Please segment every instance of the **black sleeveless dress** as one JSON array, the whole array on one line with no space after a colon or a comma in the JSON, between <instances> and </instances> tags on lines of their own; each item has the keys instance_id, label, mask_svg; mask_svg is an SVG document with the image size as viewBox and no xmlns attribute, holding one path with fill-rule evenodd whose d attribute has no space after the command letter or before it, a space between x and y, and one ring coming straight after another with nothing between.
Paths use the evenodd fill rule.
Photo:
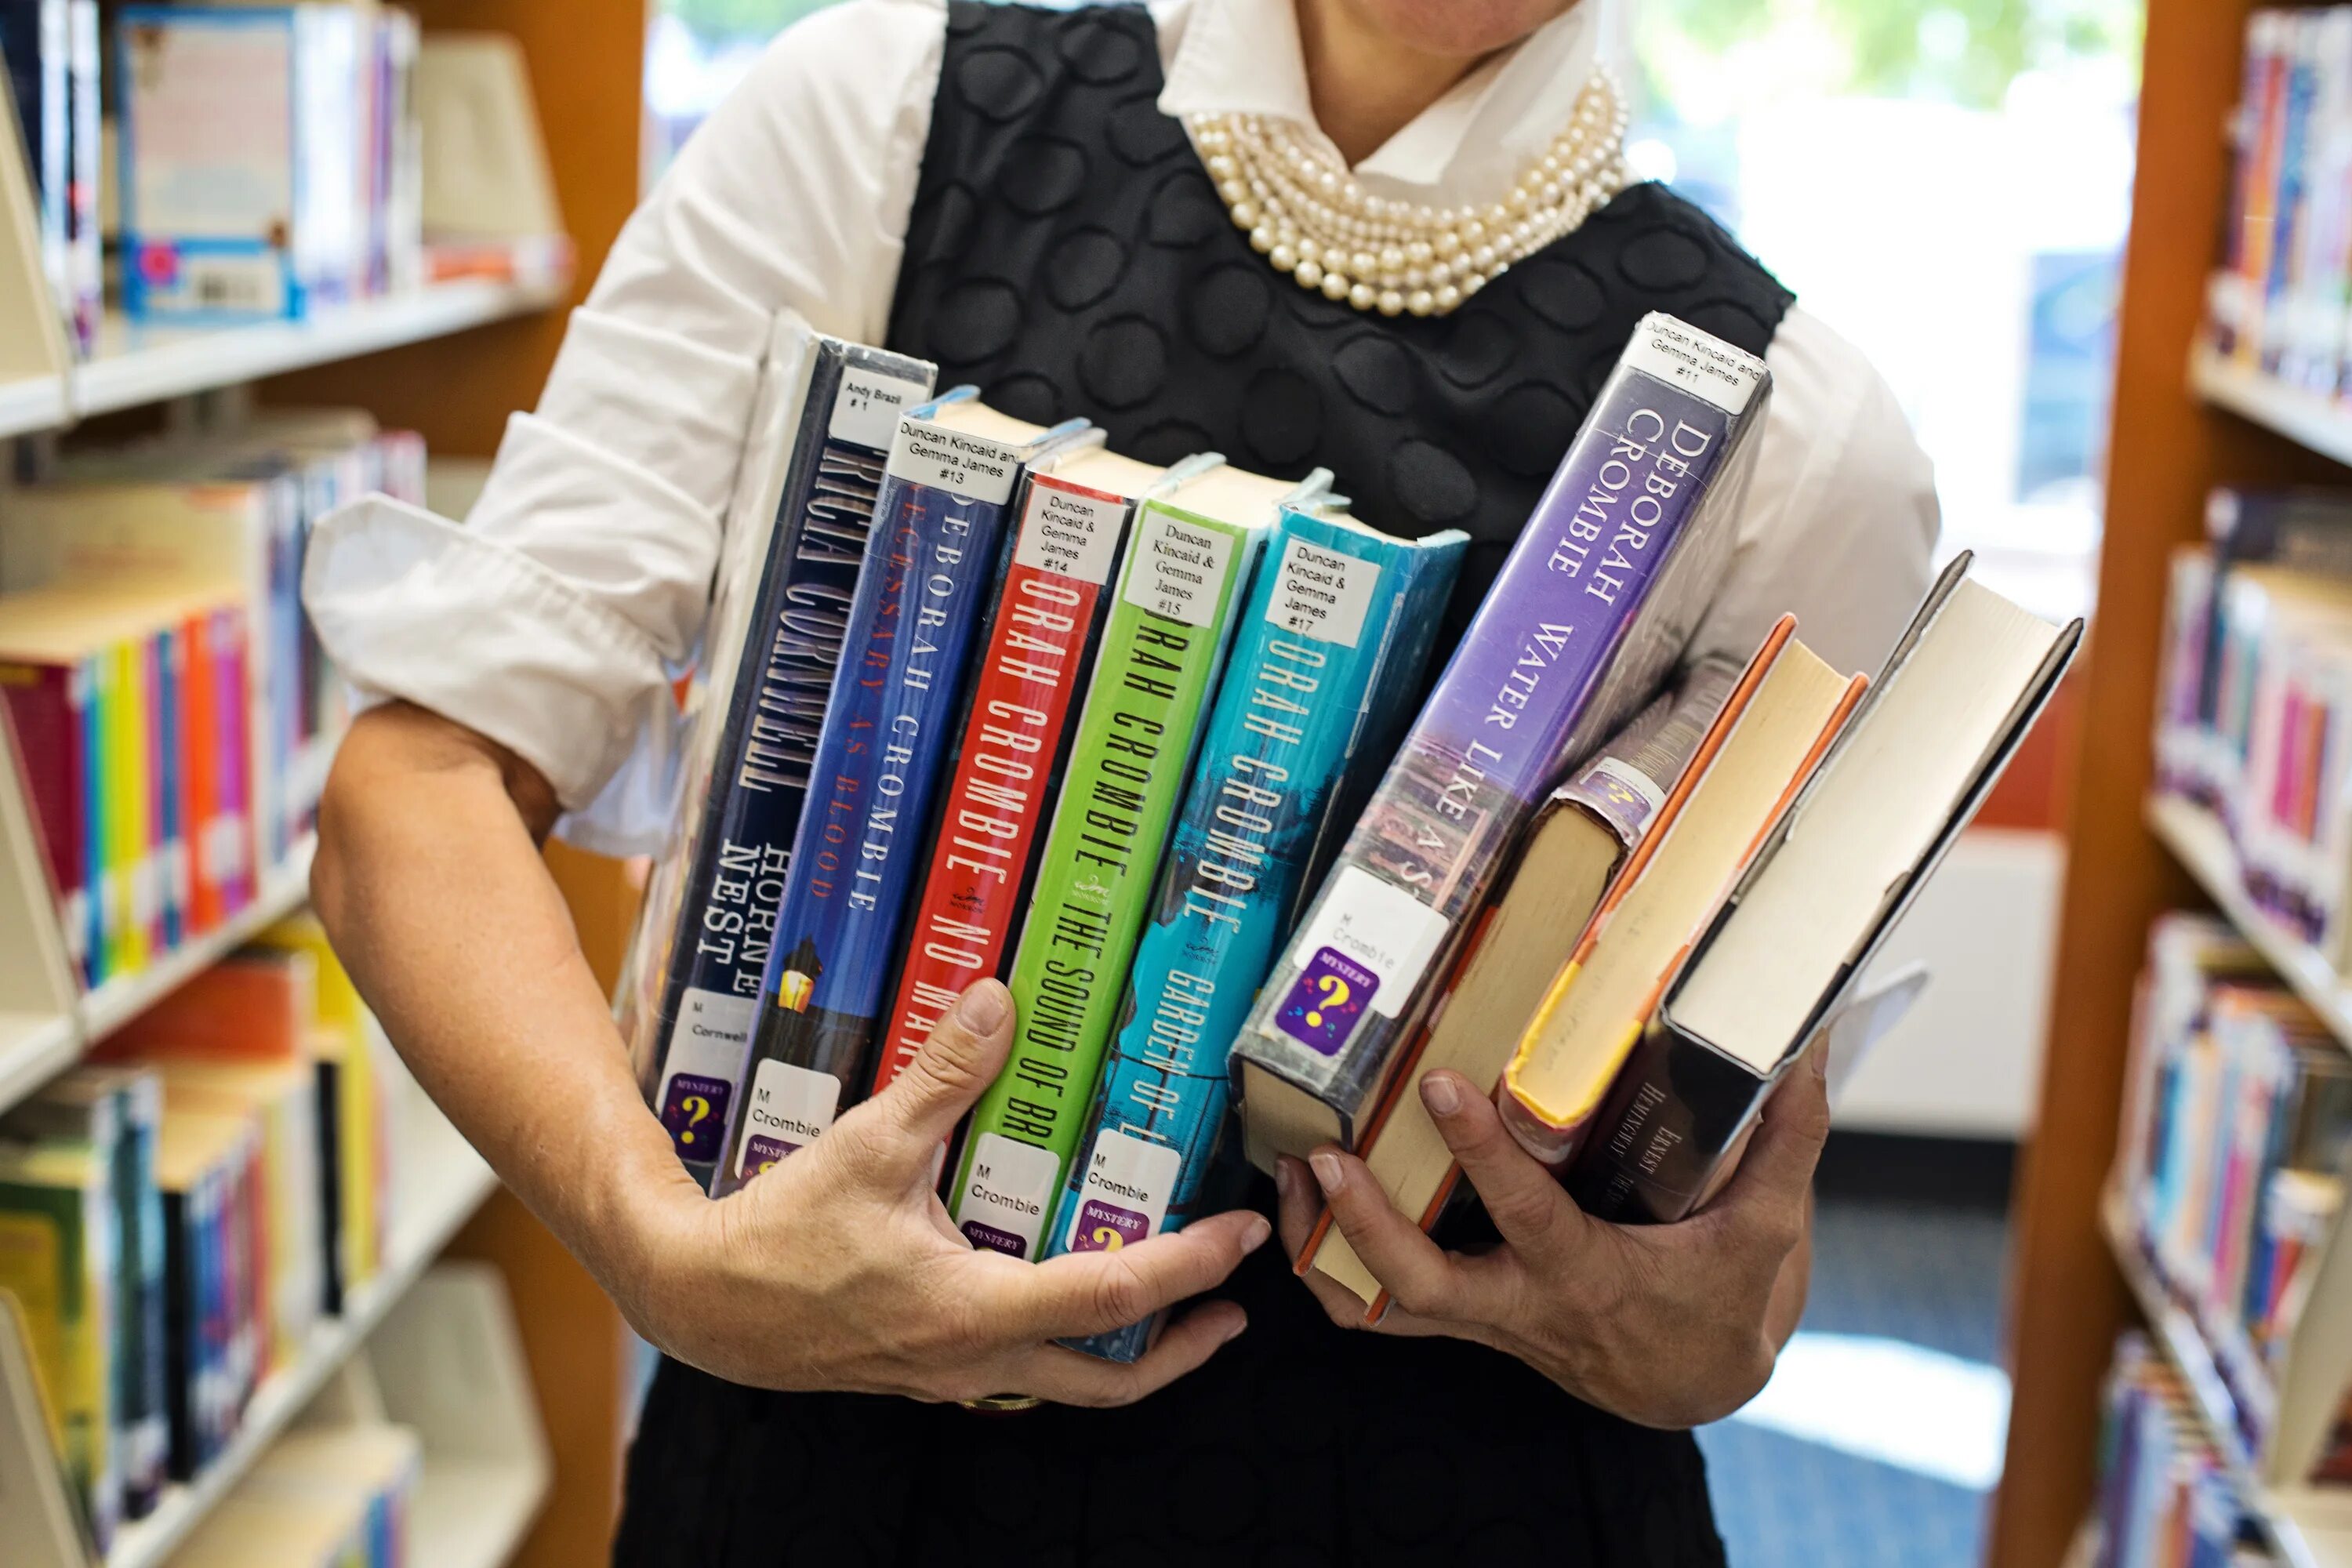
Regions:
<instances>
[{"instance_id":1,"label":"black sleeveless dress","mask_svg":"<svg viewBox=\"0 0 2352 1568\"><path fill-rule=\"evenodd\" d=\"M1280 277L1234 226L1181 128L1155 107L1163 83L1150 17L1139 5L1054 11L953 0L938 95L890 322L888 346L939 362L941 385L972 381L1003 411L1042 423L1084 413L1107 428L1115 449L1161 464L1206 449L1278 478L1329 466L1360 519L1400 534L1462 527L1474 542L1431 668L1441 667L1643 313L1663 310L1761 354L1793 298L1705 216L1661 186L1640 185L1441 319L1361 313ZM1503 1354L1454 1341L1387 1339L1333 1328L1269 1243L1226 1286L1252 1325L1204 1369L1133 1408L1104 1412L1047 1407L1007 1416L869 1395L773 1394L737 1387L667 1360L657 1372L630 1457L615 1563L626 1568L994 1564L1302 1568L1402 1561L1695 1568L1723 1563L1696 1441L1596 1412ZM1271 1210L1272 1184L1258 1178L1242 1199Z\"/></svg>"}]
</instances>

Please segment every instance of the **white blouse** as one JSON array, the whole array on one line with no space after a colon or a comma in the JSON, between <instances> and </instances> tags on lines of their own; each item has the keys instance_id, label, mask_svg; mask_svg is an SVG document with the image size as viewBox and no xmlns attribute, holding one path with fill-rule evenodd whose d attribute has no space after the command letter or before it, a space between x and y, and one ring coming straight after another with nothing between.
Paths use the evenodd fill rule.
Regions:
<instances>
[{"instance_id":1,"label":"white blouse","mask_svg":"<svg viewBox=\"0 0 2352 1568\"><path fill-rule=\"evenodd\" d=\"M618 238L586 303L577 310L537 410L512 416L487 489L464 526L378 497L323 522L310 552L305 595L325 646L364 704L401 697L477 730L540 768L569 812L566 837L614 854L656 848L669 809L664 763L675 720L668 681L698 641L769 323L789 310L825 333L877 342L885 332L943 53L946 0L850 0L789 28L689 142ZM1768 353L1776 388L1729 577L1699 635L1698 651L1751 648L1778 614L1795 611L1804 640L1843 669L1875 668L1924 591L1939 519L1931 470L1889 389L1853 348L1800 308L1785 319ZM1599 0L1586 0L1505 54L1481 65L1355 170L1372 194L1460 205L1496 200L1556 132L1598 53ZM1167 114L1249 110L1314 127L1292 0L1166 0L1154 5L1166 84L1158 104Z\"/></svg>"}]
</instances>

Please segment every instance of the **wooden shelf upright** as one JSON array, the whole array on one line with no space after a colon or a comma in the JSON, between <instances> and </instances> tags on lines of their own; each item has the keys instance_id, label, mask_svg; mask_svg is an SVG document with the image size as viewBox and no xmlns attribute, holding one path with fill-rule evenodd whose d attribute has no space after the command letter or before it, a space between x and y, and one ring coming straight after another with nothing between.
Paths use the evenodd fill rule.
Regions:
<instances>
[{"instance_id":1,"label":"wooden shelf upright","mask_svg":"<svg viewBox=\"0 0 2352 1568\"><path fill-rule=\"evenodd\" d=\"M2102 1385L2116 1333L2136 1313L2100 1226L2101 1200L2115 1151L2134 988L2151 921L2160 911L2200 903L2190 877L2152 833L2140 807L2151 784L2153 721L2169 551L2201 535L2205 498L2214 485L2352 484L2352 471L2311 449L2306 407L2282 408L2265 430L2244 416L2250 400L2206 377L2201 394L2190 378L2231 179L2225 129L2239 97L2243 34L2254 0L2148 0L2134 204L2124 275L2096 618L2083 670L2055 984L2035 1135L2021 1157L2013 1210L2008 1337L2013 1395L2005 1473L1994 1501L1988 1546L1992 1568L2059 1568L2093 1503Z\"/></svg>"},{"instance_id":2,"label":"wooden shelf upright","mask_svg":"<svg viewBox=\"0 0 2352 1568\"><path fill-rule=\"evenodd\" d=\"M583 1269L510 1194L500 1191L459 1237L452 1252L497 1263L507 1281L553 1456L553 1482L547 1502L513 1561L514 1568L572 1568L604 1561L617 1509L623 1436L630 1394L629 1340L618 1313ZM647 0L403 0L420 14L425 29L509 33L522 44L564 224L575 245L574 300L583 296L639 196ZM436 458L492 456L511 412L533 407L562 342L567 314L559 310L481 329L459 340L426 342L277 378L260 386L262 402L363 404L389 424L421 431ZM635 895L619 864L555 847L549 853L594 969L608 987L614 981Z\"/></svg>"}]
</instances>

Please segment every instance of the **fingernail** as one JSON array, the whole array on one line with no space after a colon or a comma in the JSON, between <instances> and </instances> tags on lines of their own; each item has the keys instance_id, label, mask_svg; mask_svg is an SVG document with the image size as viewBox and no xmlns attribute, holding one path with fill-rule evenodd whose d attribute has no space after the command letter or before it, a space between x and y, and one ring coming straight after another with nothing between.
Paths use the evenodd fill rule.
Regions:
<instances>
[{"instance_id":1,"label":"fingernail","mask_svg":"<svg viewBox=\"0 0 2352 1568\"><path fill-rule=\"evenodd\" d=\"M984 1035L992 1031L1004 1017L1009 1005L1009 995L1000 982L991 979L978 982L965 992L957 1007L956 1017L960 1025L974 1034Z\"/></svg>"},{"instance_id":2,"label":"fingernail","mask_svg":"<svg viewBox=\"0 0 2352 1568\"><path fill-rule=\"evenodd\" d=\"M1327 1197L1336 1194L1343 1184L1344 1172L1340 1160L1336 1153L1326 1151L1317 1152L1310 1156L1309 1163L1318 1181Z\"/></svg>"},{"instance_id":3,"label":"fingernail","mask_svg":"<svg viewBox=\"0 0 2352 1568\"><path fill-rule=\"evenodd\" d=\"M1433 1113L1441 1117L1450 1117L1459 1110L1462 1098L1449 1075L1431 1074L1422 1079L1421 1092L1426 1105Z\"/></svg>"},{"instance_id":4,"label":"fingernail","mask_svg":"<svg viewBox=\"0 0 2352 1568\"><path fill-rule=\"evenodd\" d=\"M1245 1315L1240 1315L1225 1333L1221 1343L1228 1343L1241 1335L1248 1326L1248 1321Z\"/></svg>"},{"instance_id":5,"label":"fingernail","mask_svg":"<svg viewBox=\"0 0 2352 1568\"><path fill-rule=\"evenodd\" d=\"M1275 1175L1278 1192L1283 1198L1287 1199L1291 1194L1296 1180L1292 1162L1286 1157L1277 1157Z\"/></svg>"},{"instance_id":6,"label":"fingernail","mask_svg":"<svg viewBox=\"0 0 2352 1568\"><path fill-rule=\"evenodd\" d=\"M1271 1225L1265 1216L1254 1215L1243 1234L1241 1243L1243 1254L1246 1255L1255 1251L1267 1240L1271 1234Z\"/></svg>"},{"instance_id":7,"label":"fingernail","mask_svg":"<svg viewBox=\"0 0 2352 1568\"><path fill-rule=\"evenodd\" d=\"M1829 1068L1829 1047L1824 1041L1811 1051L1811 1069L1816 1082L1826 1082Z\"/></svg>"}]
</instances>

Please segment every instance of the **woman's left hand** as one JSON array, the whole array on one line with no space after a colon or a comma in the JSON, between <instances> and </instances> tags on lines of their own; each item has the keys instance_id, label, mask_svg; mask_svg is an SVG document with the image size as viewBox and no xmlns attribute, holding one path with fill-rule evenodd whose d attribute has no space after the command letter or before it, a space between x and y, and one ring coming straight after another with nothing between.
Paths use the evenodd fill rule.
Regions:
<instances>
[{"instance_id":1,"label":"woman's left hand","mask_svg":"<svg viewBox=\"0 0 2352 1568\"><path fill-rule=\"evenodd\" d=\"M1325 1203L1360 1259L1390 1292L1391 1306L1376 1326L1364 1324L1364 1302L1333 1279L1310 1271L1306 1281L1337 1324L1391 1334L1448 1335L1490 1345L1527 1363L1580 1399L1644 1426L1679 1429L1723 1418L1759 1393L1802 1309L1810 1256L1811 1180L1830 1124L1822 1053L1817 1047L1777 1089L1728 1186L1701 1212L1676 1225L1623 1226L1595 1220L1578 1207L1552 1173L1513 1142L1493 1103L1456 1073L1433 1072L1423 1082L1423 1101L1503 1238L1501 1245L1474 1253L1448 1253L1393 1207L1360 1160L1327 1146L1305 1163L1285 1157L1280 1167L1282 1242L1295 1260Z\"/></svg>"}]
</instances>

